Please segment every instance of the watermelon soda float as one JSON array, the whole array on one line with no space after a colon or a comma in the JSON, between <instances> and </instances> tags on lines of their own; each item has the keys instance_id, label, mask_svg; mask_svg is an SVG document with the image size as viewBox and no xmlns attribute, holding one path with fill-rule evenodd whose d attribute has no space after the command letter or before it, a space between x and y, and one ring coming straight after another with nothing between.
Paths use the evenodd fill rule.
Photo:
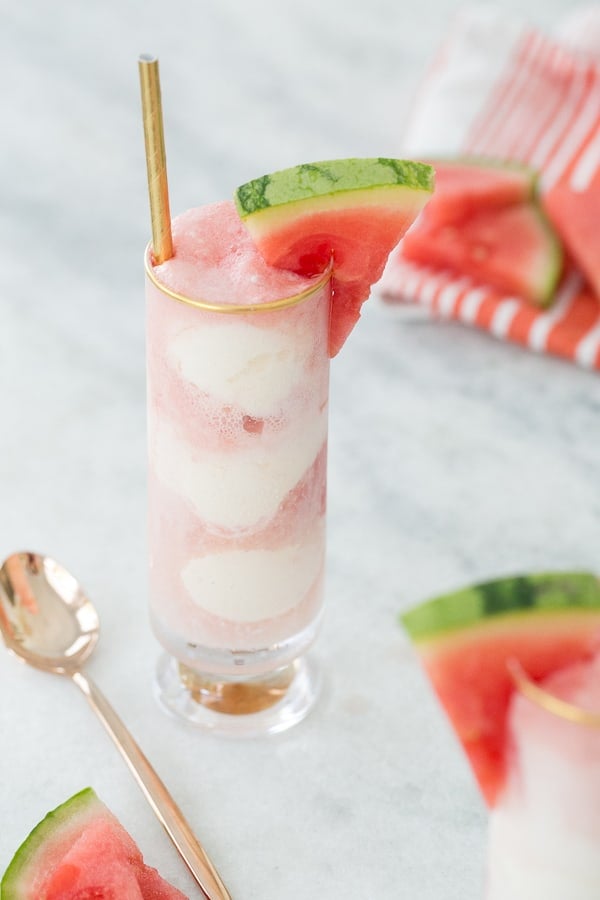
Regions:
<instances>
[{"instance_id":1,"label":"watermelon soda float","mask_svg":"<svg viewBox=\"0 0 600 900\"><path fill-rule=\"evenodd\" d=\"M160 662L158 680L161 700L171 711L214 731L243 735L282 730L304 717L316 696L316 676L304 656L314 638L322 609L325 555L325 505L329 359L340 349L389 254L428 199L432 188L432 170L428 166L398 160L354 160L310 164L266 176L237 189L236 203L224 202L188 211L172 222L174 256L157 266L147 254L147 323L150 555L150 601L153 630L168 653Z\"/></svg>"},{"instance_id":2,"label":"watermelon soda float","mask_svg":"<svg viewBox=\"0 0 600 900\"><path fill-rule=\"evenodd\" d=\"M600 583L595 576L583 573L562 573L506 579L484 584L430 601L404 615L402 620L416 646L428 676L462 744L490 811L485 900L595 900L600 893L600 715L592 710L600 710Z\"/></svg>"}]
</instances>

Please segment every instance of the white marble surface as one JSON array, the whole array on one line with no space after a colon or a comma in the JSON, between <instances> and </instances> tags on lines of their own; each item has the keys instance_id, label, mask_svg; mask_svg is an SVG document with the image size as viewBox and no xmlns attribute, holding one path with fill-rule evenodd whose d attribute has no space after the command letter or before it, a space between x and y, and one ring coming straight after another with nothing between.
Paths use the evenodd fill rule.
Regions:
<instances>
[{"instance_id":1,"label":"white marble surface","mask_svg":"<svg viewBox=\"0 0 600 900\"><path fill-rule=\"evenodd\" d=\"M3 67L0 218L0 374L4 401L0 434L0 553L28 547L51 553L77 573L100 610L104 635L89 668L166 780L220 868L236 900L300 900L305 897L458 900L482 897L485 813L465 764L396 623L397 612L424 597L473 580L517 570L564 566L598 567L600 539L600 383L597 377L554 359L538 357L453 324L433 323L416 308L393 313L372 302L332 372L328 613L316 650L327 672L327 688L315 713L295 731L274 739L234 743L192 733L159 712L150 691L157 648L146 621L144 363L141 259L149 228L135 58L143 50L160 54L173 211L227 195L243 180L284 165L334 156L394 154L412 93L456 6L449 0L347 2L257 0L56 2L0 3L0 55ZM76 689L68 682L27 669L0 653L0 869L41 814L90 783L137 838L147 858L192 897L199 895L120 759ZM570 0L511 0L502 5L548 25L570 8Z\"/></svg>"}]
</instances>

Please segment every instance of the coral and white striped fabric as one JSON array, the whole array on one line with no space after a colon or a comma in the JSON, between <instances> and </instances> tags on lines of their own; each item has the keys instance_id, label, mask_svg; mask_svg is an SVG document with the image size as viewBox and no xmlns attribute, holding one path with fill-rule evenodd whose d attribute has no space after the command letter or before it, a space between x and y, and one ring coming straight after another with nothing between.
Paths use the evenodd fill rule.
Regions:
<instances>
[{"instance_id":1,"label":"coral and white striped fabric","mask_svg":"<svg viewBox=\"0 0 600 900\"><path fill-rule=\"evenodd\" d=\"M575 248L581 268L586 269L586 260L579 252L577 228L586 228L585 252L600 257L600 8L575 13L564 25L560 39L550 39L531 29L504 20L499 12L474 10L463 13L433 65L421 89L403 151L416 158L468 154L513 159L528 163L540 171L542 195L549 211L559 219L567 249ZM600 369L600 300L575 264L569 264L550 309L542 312L520 298L505 296L492 288L405 261L399 251L392 257L378 288L385 301L414 300L428 306L440 318L453 318L488 330L496 336L528 346L532 350L560 355L588 368ZM590 239L595 230L595 245Z\"/></svg>"}]
</instances>

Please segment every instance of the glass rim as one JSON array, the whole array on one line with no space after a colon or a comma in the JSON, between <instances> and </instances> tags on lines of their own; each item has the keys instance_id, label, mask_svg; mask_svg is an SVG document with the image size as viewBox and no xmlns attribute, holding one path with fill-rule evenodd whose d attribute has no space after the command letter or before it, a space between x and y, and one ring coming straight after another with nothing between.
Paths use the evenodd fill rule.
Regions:
<instances>
[{"instance_id":1,"label":"glass rim","mask_svg":"<svg viewBox=\"0 0 600 900\"><path fill-rule=\"evenodd\" d=\"M333 261L317 281L298 293L282 298L264 303L244 304L220 304L192 298L171 289L159 281L154 273L151 261L151 245L149 242L144 255L144 266L146 274L153 285L165 296L193 307L207 311L228 314L238 314L274 311L291 307L300 304L318 292L331 278L333 266Z\"/></svg>"},{"instance_id":2,"label":"glass rim","mask_svg":"<svg viewBox=\"0 0 600 900\"><path fill-rule=\"evenodd\" d=\"M507 668L515 686L522 695L539 707L551 714L574 724L594 728L600 728L600 712L586 709L578 706L560 698L546 690L530 678L519 661L512 657L507 663Z\"/></svg>"}]
</instances>

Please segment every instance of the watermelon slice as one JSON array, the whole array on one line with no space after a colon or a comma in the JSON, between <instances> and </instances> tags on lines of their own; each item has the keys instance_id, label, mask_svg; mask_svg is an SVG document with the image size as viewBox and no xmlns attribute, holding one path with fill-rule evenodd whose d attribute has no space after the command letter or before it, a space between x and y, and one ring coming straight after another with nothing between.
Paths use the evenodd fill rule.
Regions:
<instances>
[{"instance_id":1,"label":"watermelon slice","mask_svg":"<svg viewBox=\"0 0 600 900\"><path fill-rule=\"evenodd\" d=\"M403 240L402 253L404 257L417 263L450 269L509 294L514 294L542 307L546 306L552 301L562 270L563 259L561 245L538 205L533 203L518 203L495 209L476 212L460 223L440 225L429 218L427 209Z\"/></svg>"},{"instance_id":2,"label":"watermelon slice","mask_svg":"<svg viewBox=\"0 0 600 900\"><path fill-rule=\"evenodd\" d=\"M540 574L509 578L485 583L426 602L402 616L402 621L416 647L425 669L466 753L488 806L494 806L500 796L506 780L508 760L507 716L515 685L510 669L510 660L516 660L531 679L539 680L573 663L591 659L600 648L600 581L593 574L577 572Z\"/></svg>"},{"instance_id":3,"label":"watermelon slice","mask_svg":"<svg viewBox=\"0 0 600 900\"><path fill-rule=\"evenodd\" d=\"M435 170L436 190L427 208L428 221L437 225L454 224L464 220L476 212L495 209L519 203L526 203L535 199L537 190L537 172L530 167L516 162L473 157L459 157L455 159L430 160Z\"/></svg>"},{"instance_id":4,"label":"watermelon slice","mask_svg":"<svg viewBox=\"0 0 600 900\"><path fill-rule=\"evenodd\" d=\"M550 189L544 198L544 208L557 231L561 236L570 254L583 271L596 295L600 300L600 254L598 236L598 225L600 221L600 184L596 183L584 191L578 192L569 185L561 182Z\"/></svg>"},{"instance_id":5,"label":"watermelon slice","mask_svg":"<svg viewBox=\"0 0 600 900\"><path fill-rule=\"evenodd\" d=\"M86 788L49 813L34 829L15 854L0 884L0 897L4 900L106 900L186 900L185 895L162 879L155 870L145 865L141 854L133 840L91 788Z\"/></svg>"},{"instance_id":6,"label":"watermelon slice","mask_svg":"<svg viewBox=\"0 0 600 900\"><path fill-rule=\"evenodd\" d=\"M332 313L330 327L330 355L334 356L340 349L359 317L362 304L369 296L371 285L379 279L390 252L400 240L429 198L433 188L433 170L428 164L380 158L335 160L302 165L263 176L238 188L235 196L238 212L262 255L270 265L308 276L324 272L332 263Z\"/></svg>"}]
</instances>

